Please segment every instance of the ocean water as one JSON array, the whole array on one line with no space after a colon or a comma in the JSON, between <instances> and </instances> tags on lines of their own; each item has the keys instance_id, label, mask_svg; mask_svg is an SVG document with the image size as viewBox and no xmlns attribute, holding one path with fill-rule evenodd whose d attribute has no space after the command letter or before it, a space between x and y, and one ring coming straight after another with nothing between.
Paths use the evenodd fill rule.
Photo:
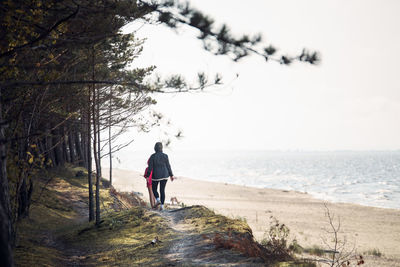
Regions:
<instances>
[{"instance_id":1,"label":"ocean water","mask_svg":"<svg viewBox=\"0 0 400 267\"><path fill-rule=\"evenodd\" d=\"M283 152L261 151L190 151L183 152L179 151L167 151L175 175L202 180L228 183L261 188L268 188L306 192L320 199L336 202L345 202L377 207L400 209L400 151L351 152L347 151L325 152ZM120 156L120 160L116 167L144 172L149 155L135 152Z\"/></svg>"}]
</instances>

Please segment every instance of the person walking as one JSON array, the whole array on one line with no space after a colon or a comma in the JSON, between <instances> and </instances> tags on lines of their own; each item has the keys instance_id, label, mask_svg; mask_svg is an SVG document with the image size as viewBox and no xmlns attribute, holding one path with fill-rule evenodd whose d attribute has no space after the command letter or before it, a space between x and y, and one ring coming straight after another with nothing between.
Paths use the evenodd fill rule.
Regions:
<instances>
[{"instance_id":1,"label":"person walking","mask_svg":"<svg viewBox=\"0 0 400 267\"><path fill-rule=\"evenodd\" d=\"M171 179L171 183L175 179L173 175L167 154L163 153L163 147L161 142L157 142L154 147L155 152L150 157L148 163L148 167L146 177L149 177L152 169L152 190L156 199L155 207L161 204L161 210L164 210L165 192L165 188L169 177ZM160 184L160 195L157 190L158 184Z\"/></svg>"}]
</instances>

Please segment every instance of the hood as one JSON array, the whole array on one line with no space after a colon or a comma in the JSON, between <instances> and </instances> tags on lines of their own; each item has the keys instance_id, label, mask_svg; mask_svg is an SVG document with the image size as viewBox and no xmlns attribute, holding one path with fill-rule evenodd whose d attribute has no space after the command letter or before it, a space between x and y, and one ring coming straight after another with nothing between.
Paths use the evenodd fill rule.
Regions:
<instances>
[{"instance_id":1,"label":"hood","mask_svg":"<svg viewBox=\"0 0 400 267\"><path fill-rule=\"evenodd\" d=\"M154 147L155 152L162 152L163 146L161 142L157 142Z\"/></svg>"}]
</instances>

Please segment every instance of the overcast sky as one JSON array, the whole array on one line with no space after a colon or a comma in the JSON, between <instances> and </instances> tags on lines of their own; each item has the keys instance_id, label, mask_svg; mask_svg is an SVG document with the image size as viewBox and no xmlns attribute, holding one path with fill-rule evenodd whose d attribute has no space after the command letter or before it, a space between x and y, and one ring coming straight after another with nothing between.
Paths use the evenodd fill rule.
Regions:
<instances>
[{"instance_id":1,"label":"overcast sky","mask_svg":"<svg viewBox=\"0 0 400 267\"><path fill-rule=\"evenodd\" d=\"M313 150L387 150L400 149L400 83L399 79L400 47L400 1L394 0L278 0L274 1L260 0L241 1L237 0L195 0L190 2L199 9L213 17L217 23L227 23L235 34L262 33L266 43L275 45L282 53L297 54L304 47L321 52L322 61L319 66L297 63L290 66L283 66L273 62L266 63L262 58L252 56L235 63L226 57L213 55L203 50L201 42L196 39L197 32L187 28L175 32L162 26L144 25L137 33L138 37L147 38L142 56L135 62L134 66L156 65L158 74L181 73L190 80L200 71L212 74L219 71L224 78L224 86L211 89L204 93L169 95L157 96L158 104L154 108L170 119L174 128L183 130L184 138L172 144L172 150L215 149ZM129 134L137 140L129 149L152 148L156 140L163 139L162 129L155 129L152 133L144 135ZM131 25L129 30L137 30L140 25Z\"/></svg>"}]
</instances>

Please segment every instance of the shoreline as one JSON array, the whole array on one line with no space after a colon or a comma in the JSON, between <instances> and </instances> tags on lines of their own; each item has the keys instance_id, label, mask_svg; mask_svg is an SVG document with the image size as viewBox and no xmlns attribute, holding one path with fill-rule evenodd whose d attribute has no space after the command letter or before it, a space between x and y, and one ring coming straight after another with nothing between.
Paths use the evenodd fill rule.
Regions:
<instances>
[{"instance_id":1,"label":"shoreline","mask_svg":"<svg viewBox=\"0 0 400 267\"><path fill-rule=\"evenodd\" d=\"M255 189L259 189L274 190L285 192L296 192L296 193L309 195L311 197L321 201L321 202L325 202L335 204L342 204L357 205L363 207L372 208L385 209L400 212L400 207L398 208L379 206L375 206L359 203L333 200L331 199L324 199L317 196L321 194L319 193L304 192L293 189L285 189L265 187L259 186L255 186L225 182L206 180L196 178L181 176L180 176L176 178L178 179L182 178L185 179L189 179L194 181L210 183L225 184L233 185L238 186ZM130 169L119 168L114 170L137 173L140 175L142 175L139 171L131 170ZM104 170L108 170L110 169L108 168L103 168ZM108 171L106 172L107 174L106 178L108 178Z\"/></svg>"},{"instance_id":2,"label":"shoreline","mask_svg":"<svg viewBox=\"0 0 400 267\"><path fill-rule=\"evenodd\" d=\"M166 188L166 203L170 202L170 197L175 197L186 205L203 205L225 216L246 220L252 229L255 238L260 241L268 228L272 216L289 227L291 237L296 239L302 247L326 247L320 238L328 238L326 231L329 227L329 222L325 214L324 203L328 203L329 212L335 215L335 222L340 216L341 230L340 234L344 239L345 235L350 248L354 245L358 253L364 253L369 251L378 250L387 258L400 262L400 211L395 209L366 206L358 204L329 202L318 199L307 193L275 189L261 188L197 180L183 177L179 177L175 182L169 181ZM144 179L141 173L129 170L113 169L114 186L117 190L140 192L145 200L148 201L148 194ZM392 261L391 266L395 266Z\"/></svg>"},{"instance_id":3,"label":"shoreline","mask_svg":"<svg viewBox=\"0 0 400 267\"><path fill-rule=\"evenodd\" d=\"M340 201L329 199L324 199L320 197L317 196L322 194L320 193L304 192L292 189L271 188L269 187L255 186L249 185L239 184L224 182L205 180L194 178L189 178L184 176L182 177L177 177L180 178L188 179L201 182L211 183L226 184L244 187L247 188L258 189L275 190L285 192L295 192L301 194L309 195L311 197L321 201L321 202L325 202L335 204L345 204L356 205L369 208L387 209L389 210L396 211L400 212L400 208L387 207L381 206L374 206L360 203ZM127 171L131 171L131 170L126 169L122 169L120 170ZM133 172L138 172L136 171L132 171Z\"/></svg>"}]
</instances>

